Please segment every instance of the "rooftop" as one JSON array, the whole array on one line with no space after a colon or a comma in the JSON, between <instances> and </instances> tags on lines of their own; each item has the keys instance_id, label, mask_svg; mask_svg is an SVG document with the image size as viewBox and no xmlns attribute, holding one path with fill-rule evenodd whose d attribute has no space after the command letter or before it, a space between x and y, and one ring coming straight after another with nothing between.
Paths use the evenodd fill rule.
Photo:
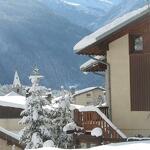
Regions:
<instances>
[{"instance_id":1,"label":"rooftop","mask_svg":"<svg viewBox=\"0 0 150 150\"><path fill-rule=\"evenodd\" d=\"M84 89L76 91L74 95L72 96L80 95L80 94L88 92L96 89L100 89L100 90L104 91L106 90L102 87L89 87Z\"/></svg>"},{"instance_id":2,"label":"rooftop","mask_svg":"<svg viewBox=\"0 0 150 150\"><path fill-rule=\"evenodd\" d=\"M112 22L102 27L93 33L85 37L74 46L74 51L77 53L81 51L91 45L92 45L98 41L99 41L111 34L120 29L124 27L130 23L136 20L149 13L150 11L148 6L147 5L143 7L136 10L130 12L116 19Z\"/></svg>"}]
</instances>

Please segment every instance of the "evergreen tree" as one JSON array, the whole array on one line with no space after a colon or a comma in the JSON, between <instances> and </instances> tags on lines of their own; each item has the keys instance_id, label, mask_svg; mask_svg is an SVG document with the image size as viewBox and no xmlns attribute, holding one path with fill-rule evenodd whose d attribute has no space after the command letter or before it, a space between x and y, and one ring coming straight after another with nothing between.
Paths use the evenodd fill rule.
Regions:
<instances>
[{"instance_id":1,"label":"evergreen tree","mask_svg":"<svg viewBox=\"0 0 150 150\"><path fill-rule=\"evenodd\" d=\"M51 133L48 127L48 124L50 124L50 121L48 117L48 113L47 109L43 109L44 106L48 104L48 101L44 98L41 96L40 91L38 88L38 86L39 80L43 77L39 75L37 68L35 68L32 75L30 77L32 84L32 86L30 90L31 94L26 100L26 104L25 109L21 112L21 116L23 116L23 117L20 122L21 124L25 125L25 128L19 133L21 133L20 142L25 144L26 146L26 148L38 148L43 146L43 142L44 142L49 139L51 139Z\"/></svg>"},{"instance_id":2,"label":"evergreen tree","mask_svg":"<svg viewBox=\"0 0 150 150\"><path fill-rule=\"evenodd\" d=\"M60 148L64 148L71 147L72 145L72 136L71 136L64 132L63 131L64 126L69 123L72 122L72 118L70 108L70 104L71 98L70 94L66 94L65 96L65 92L63 88L62 89L61 96L60 98L55 100L52 105L54 111L53 116L54 117L53 122L54 128L53 132L54 142L56 146Z\"/></svg>"}]
</instances>

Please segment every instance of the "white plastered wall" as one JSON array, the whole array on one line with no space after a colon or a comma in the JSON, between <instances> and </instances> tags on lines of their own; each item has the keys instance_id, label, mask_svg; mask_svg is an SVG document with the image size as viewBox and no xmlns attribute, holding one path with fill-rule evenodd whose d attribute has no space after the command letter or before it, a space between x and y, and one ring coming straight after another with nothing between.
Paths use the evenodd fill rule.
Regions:
<instances>
[{"instance_id":1,"label":"white plastered wall","mask_svg":"<svg viewBox=\"0 0 150 150\"><path fill-rule=\"evenodd\" d=\"M94 89L94 90L87 92L74 96L74 103L78 105L89 105L87 104L92 105L94 105L98 103L98 98L101 94L103 97L103 93L104 94L102 90L98 89ZM90 94L90 96L87 96L87 94Z\"/></svg>"}]
</instances>

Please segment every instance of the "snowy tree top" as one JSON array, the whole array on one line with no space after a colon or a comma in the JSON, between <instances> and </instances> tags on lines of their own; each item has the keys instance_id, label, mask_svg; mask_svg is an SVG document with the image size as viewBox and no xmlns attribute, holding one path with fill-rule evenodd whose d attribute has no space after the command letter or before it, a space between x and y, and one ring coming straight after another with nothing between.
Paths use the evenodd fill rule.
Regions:
<instances>
[{"instance_id":1,"label":"snowy tree top","mask_svg":"<svg viewBox=\"0 0 150 150\"><path fill-rule=\"evenodd\" d=\"M40 80L44 77L41 75L40 75L39 70L36 65L33 69L33 70L30 76L29 77L30 81L31 79L32 86L30 90L30 92L35 91L35 90L39 85Z\"/></svg>"},{"instance_id":2,"label":"snowy tree top","mask_svg":"<svg viewBox=\"0 0 150 150\"><path fill-rule=\"evenodd\" d=\"M31 74L31 75L35 76L40 75L39 70L39 68L35 65Z\"/></svg>"}]
</instances>

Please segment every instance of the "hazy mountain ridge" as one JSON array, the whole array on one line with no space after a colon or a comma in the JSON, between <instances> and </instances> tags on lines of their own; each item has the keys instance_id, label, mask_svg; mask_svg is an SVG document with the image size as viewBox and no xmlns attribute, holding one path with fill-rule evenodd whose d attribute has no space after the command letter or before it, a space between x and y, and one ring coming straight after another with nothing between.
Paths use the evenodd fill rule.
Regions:
<instances>
[{"instance_id":1,"label":"hazy mountain ridge","mask_svg":"<svg viewBox=\"0 0 150 150\"><path fill-rule=\"evenodd\" d=\"M100 18L104 16L106 12L110 10L113 6L114 5L110 2L109 4L109 0L105 1L106 0L38 0L42 3L49 7L50 10L57 14L62 16L67 19L74 24L82 26L82 27L90 29L90 23L91 23Z\"/></svg>"},{"instance_id":2,"label":"hazy mountain ridge","mask_svg":"<svg viewBox=\"0 0 150 150\"><path fill-rule=\"evenodd\" d=\"M0 45L0 81L2 84L11 83L13 79L14 71L17 69L21 79L24 84L29 84L28 76L29 76L33 66L35 63L39 66L41 73L46 77L43 81L44 84L53 88L57 88L63 85L68 86L74 84L80 84L79 86L85 87L84 86L92 84L92 77L86 77L80 72L79 67L84 60L73 53L72 48L75 43L83 36L89 33L89 31L78 26L74 25L64 18L53 13L48 8L33 0L20 0L22 1L14 0L12 1L7 0L3 1L0 1Z\"/></svg>"},{"instance_id":3,"label":"hazy mountain ridge","mask_svg":"<svg viewBox=\"0 0 150 150\"><path fill-rule=\"evenodd\" d=\"M116 2L116 0L112 0L113 4L114 3L113 7L108 11L105 14L105 16L103 16L99 19L95 20L95 22L91 23L90 28L90 29L95 30L100 27L114 20L114 19L119 17L125 14L126 13L139 8L145 5L146 5L147 2L144 0L131 0L133 1L129 0L117 0L117 3ZM116 3L116 6L115 4Z\"/></svg>"},{"instance_id":4,"label":"hazy mountain ridge","mask_svg":"<svg viewBox=\"0 0 150 150\"><path fill-rule=\"evenodd\" d=\"M12 0L14 1L6 0L0 0L0 73L0 84L7 84L12 83L14 72L17 69L23 84L30 84L28 77L31 71L34 64L38 65L42 73L45 77L43 83L48 86L53 88L57 88L63 85L67 86L75 84L79 85L79 87L85 87L90 86L99 85L104 82L100 77L92 75L88 75L86 76L80 72L79 67L85 60L83 56L81 57L73 53L73 47L81 38L90 33L101 26L109 22L115 18L133 9L143 6L146 1L138 0L128 0L81 0L38 0L40 1L32 0ZM69 4L63 2L71 2ZM101 6L97 5L101 3ZM87 30L91 29L92 31Z\"/></svg>"}]
</instances>

